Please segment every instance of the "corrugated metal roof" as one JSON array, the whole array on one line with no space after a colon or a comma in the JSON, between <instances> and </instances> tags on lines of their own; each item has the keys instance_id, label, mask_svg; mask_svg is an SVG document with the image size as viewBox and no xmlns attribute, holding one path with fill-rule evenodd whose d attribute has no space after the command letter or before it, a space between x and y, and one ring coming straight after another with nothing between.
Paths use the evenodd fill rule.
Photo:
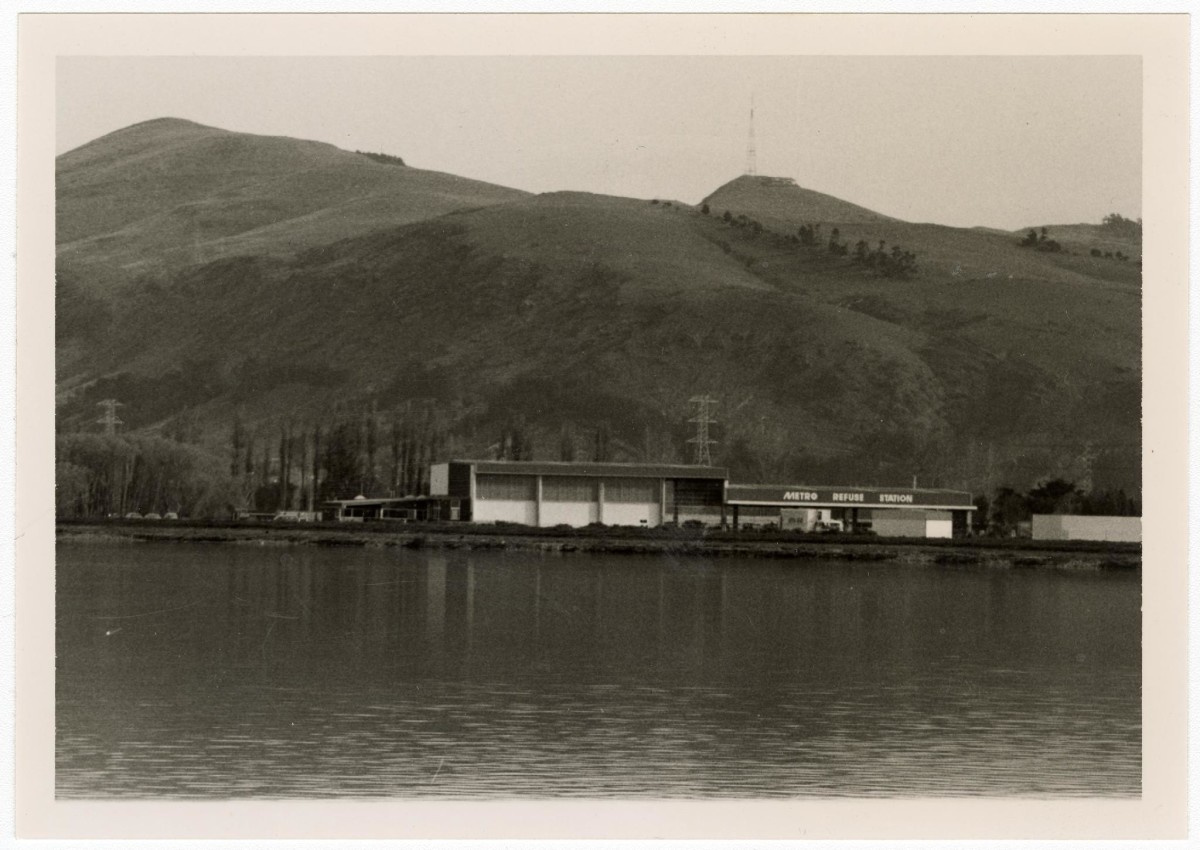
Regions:
<instances>
[{"instance_id":1,"label":"corrugated metal roof","mask_svg":"<svg viewBox=\"0 0 1200 850\"><path fill-rule=\"evenodd\" d=\"M479 474L519 474L553 476L571 476L616 477L721 480L728 480L728 471L724 468L682 465L619 463L563 462L533 461L453 460L452 464L473 464Z\"/></svg>"}]
</instances>

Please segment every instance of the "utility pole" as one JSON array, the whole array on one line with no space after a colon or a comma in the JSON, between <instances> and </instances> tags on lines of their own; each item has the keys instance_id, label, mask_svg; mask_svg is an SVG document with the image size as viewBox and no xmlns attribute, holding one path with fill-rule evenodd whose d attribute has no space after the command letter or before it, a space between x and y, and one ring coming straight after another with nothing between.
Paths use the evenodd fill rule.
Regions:
<instances>
[{"instance_id":1,"label":"utility pole","mask_svg":"<svg viewBox=\"0 0 1200 850\"><path fill-rule=\"evenodd\" d=\"M98 424L104 425L104 434L111 435L116 433L117 426L125 423L117 417L116 408L125 405L112 398L108 398L97 403L97 406L103 408L104 411L100 419L96 420Z\"/></svg>"},{"instance_id":2,"label":"utility pole","mask_svg":"<svg viewBox=\"0 0 1200 850\"><path fill-rule=\"evenodd\" d=\"M718 400L706 394L701 396L693 396L688 402L696 408L695 415L688 421L696 425L696 436L687 441L695 446L694 464L700 466L712 466L713 462L710 447L717 442L709 437L709 425L716 421L712 416L712 411Z\"/></svg>"}]
</instances>

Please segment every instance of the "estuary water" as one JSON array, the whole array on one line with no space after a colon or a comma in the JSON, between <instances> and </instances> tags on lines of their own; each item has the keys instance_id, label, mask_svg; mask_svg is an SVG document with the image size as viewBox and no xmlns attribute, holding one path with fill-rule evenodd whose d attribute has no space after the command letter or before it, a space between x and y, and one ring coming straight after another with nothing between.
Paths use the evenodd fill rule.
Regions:
<instances>
[{"instance_id":1,"label":"estuary water","mask_svg":"<svg viewBox=\"0 0 1200 850\"><path fill-rule=\"evenodd\" d=\"M1141 788L1140 573L1013 570L900 564L237 545L62 543L57 551L56 791L62 798L550 798L779 798L829 796L1137 796Z\"/></svg>"}]
</instances>

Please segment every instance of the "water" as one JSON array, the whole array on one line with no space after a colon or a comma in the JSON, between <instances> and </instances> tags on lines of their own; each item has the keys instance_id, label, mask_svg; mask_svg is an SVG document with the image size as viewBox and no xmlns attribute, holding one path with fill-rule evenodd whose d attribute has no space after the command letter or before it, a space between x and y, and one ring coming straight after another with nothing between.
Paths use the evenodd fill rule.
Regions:
<instances>
[{"instance_id":1,"label":"water","mask_svg":"<svg viewBox=\"0 0 1200 850\"><path fill-rule=\"evenodd\" d=\"M961 796L1127 796L1140 794L1140 574L729 559L678 561L653 557L181 544L67 545L58 546L56 794L68 798L371 798Z\"/></svg>"}]
</instances>

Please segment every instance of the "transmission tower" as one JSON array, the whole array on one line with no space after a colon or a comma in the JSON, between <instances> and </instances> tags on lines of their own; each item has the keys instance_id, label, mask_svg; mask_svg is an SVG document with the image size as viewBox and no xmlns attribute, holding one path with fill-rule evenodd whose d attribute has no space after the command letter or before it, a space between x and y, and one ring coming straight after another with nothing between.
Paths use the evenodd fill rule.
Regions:
<instances>
[{"instance_id":1,"label":"transmission tower","mask_svg":"<svg viewBox=\"0 0 1200 850\"><path fill-rule=\"evenodd\" d=\"M748 141L746 175L756 175L757 171L756 158L756 144L754 120L754 98L752 93L750 112L749 134Z\"/></svg>"},{"instance_id":2,"label":"transmission tower","mask_svg":"<svg viewBox=\"0 0 1200 850\"><path fill-rule=\"evenodd\" d=\"M111 398L107 398L97 403L97 406L103 408L103 413L100 419L96 420L98 424L104 425L104 434L110 435L115 434L117 426L125 423L117 417L116 408L124 405L116 400Z\"/></svg>"},{"instance_id":3,"label":"transmission tower","mask_svg":"<svg viewBox=\"0 0 1200 850\"><path fill-rule=\"evenodd\" d=\"M718 400L706 394L702 396L693 396L688 402L695 407L695 416L688 421L696 424L696 436L686 442L695 445L695 458L694 463L699 466L712 466L713 462L710 447L717 442L709 437L709 424L715 424L715 420L712 416L712 411Z\"/></svg>"}]
</instances>

